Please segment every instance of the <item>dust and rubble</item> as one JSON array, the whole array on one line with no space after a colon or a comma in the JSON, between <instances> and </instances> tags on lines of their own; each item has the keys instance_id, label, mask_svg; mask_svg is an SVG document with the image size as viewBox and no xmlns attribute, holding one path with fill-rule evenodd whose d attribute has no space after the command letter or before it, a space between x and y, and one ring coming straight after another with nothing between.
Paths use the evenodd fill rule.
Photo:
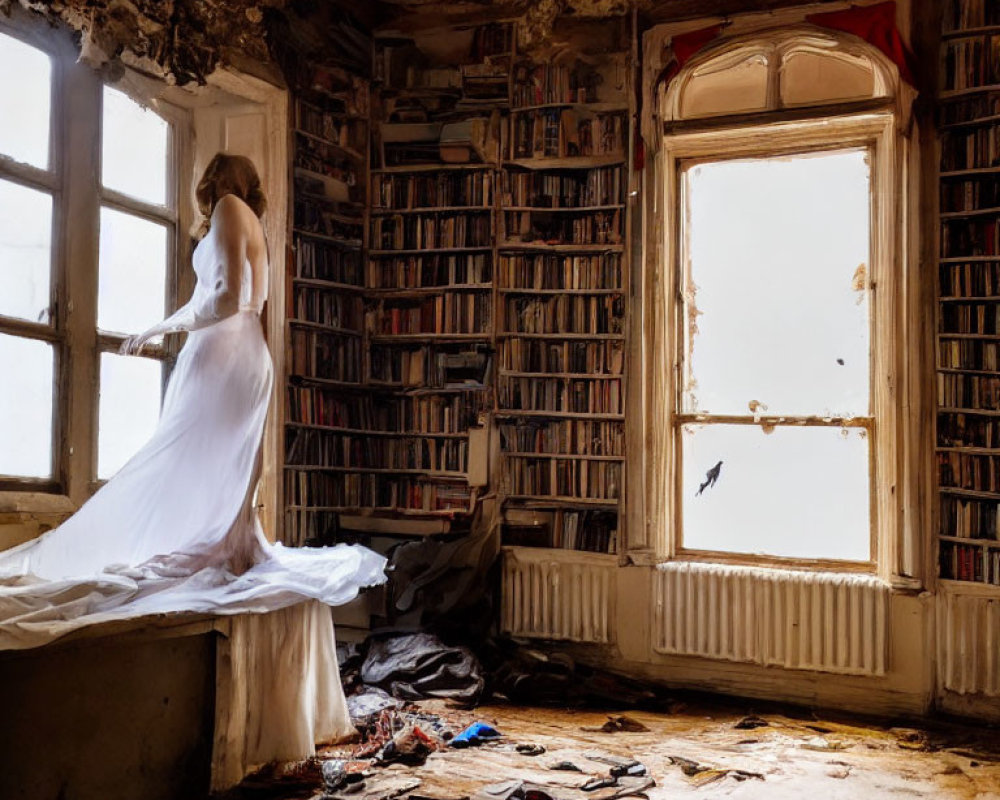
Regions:
<instances>
[{"instance_id":1,"label":"dust and rubble","mask_svg":"<svg viewBox=\"0 0 1000 800\"><path fill-rule=\"evenodd\" d=\"M1000 738L989 728L940 723L924 728L881 725L845 715L822 718L807 710L770 703L749 709L744 701L669 690L587 667L564 653L511 642L490 642L482 660L466 648L448 646L430 633L377 636L358 646L342 647L342 674L356 736L350 741L320 747L316 757L299 763L269 765L223 796L227 800L391 800L618 800L629 796L654 800L696 792L705 797L796 799L808 793L825 798L878 798L903 794L941 798L1000 798ZM423 691L439 693L432 699L414 699Z\"/></svg>"}]
</instances>

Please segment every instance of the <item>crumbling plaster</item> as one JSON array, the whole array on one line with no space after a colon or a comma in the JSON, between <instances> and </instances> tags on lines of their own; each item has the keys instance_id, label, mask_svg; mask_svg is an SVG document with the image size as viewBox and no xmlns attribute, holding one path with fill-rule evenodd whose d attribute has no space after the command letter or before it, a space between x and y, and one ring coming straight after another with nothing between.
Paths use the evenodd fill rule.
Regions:
<instances>
[{"instance_id":1,"label":"crumbling plaster","mask_svg":"<svg viewBox=\"0 0 1000 800\"><path fill-rule=\"evenodd\" d=\"M81 33L81 56L96 66L120 59L133 66L181 85L192 82L201 83L220 64L232 63L232 59L268 62L270 58L267 43L266 8L283 8L288 0L264 0L254 3L243 0L0 0L0 12L8 14L16 3L53 21L61 21Z\"/></svg>"}]
</instances>

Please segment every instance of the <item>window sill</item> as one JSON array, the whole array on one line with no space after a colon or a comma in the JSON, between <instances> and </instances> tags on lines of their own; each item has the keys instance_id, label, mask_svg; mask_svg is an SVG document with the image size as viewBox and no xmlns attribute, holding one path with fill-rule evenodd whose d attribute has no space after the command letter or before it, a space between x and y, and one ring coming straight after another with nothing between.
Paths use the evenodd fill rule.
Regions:
<instances>
[{"instance_id":1,"label":"window sill","mask_svg":"<svg viewBox=\"0 0 1000 800\"><path fill-rule=\"evenodd\" d=\"M0 514L71 514L77 509L67 495L27 491L0 491Z\"/></svg>"},{"instance_id":2,"label":"window sill","mask_svg":"<svg viewBox=\"0 0 1000 800\"><path fill-rule=\"evenodd\" d=\"M690 562L708 565L729 566L765 570L777 570L853 574L876 574L877 566L874 561L853 561L830 559L810 559L718 551L679 550L673 558L660 558L656 564L679 562Z\"/></svg>"}]
</instances>

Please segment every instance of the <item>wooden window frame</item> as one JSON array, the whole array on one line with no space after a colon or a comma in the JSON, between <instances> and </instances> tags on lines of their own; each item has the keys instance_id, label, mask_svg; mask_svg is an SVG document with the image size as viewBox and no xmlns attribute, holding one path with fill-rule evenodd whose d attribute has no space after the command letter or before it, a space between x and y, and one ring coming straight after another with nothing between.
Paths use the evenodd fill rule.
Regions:
<instances>
[{"instance_id":1,"label":"wooden window frame","mask_svg":"<svg viewBox=\"0 0 1000 800\"><path fill-rule=\"evenodd\" d=\"M0 31L46 53L51 61L49 170L42 170L0 156L0 179L51 192L53 203L50 324L0 317L0 332L50 342L54 346L52 472L51 478L0 476L0 507L29 511L60 511L81 505L103 481L97 479L100 353L117 351L125 336L97 329L98 266L101 207L106 206L167 226L166 314L176 306L181 271L178 266L189 249L182 223L191 201L179 188L178 177L191 162L190 112L159 100L155 111L170 124L167 172L167 197L164 206L147 203L104 187L101 180L101 136L104 83L95 71L78 61L78 52L68 27L41 25L35 17L16 8L10 18L0 19ZM165 345L147 345L142 356L164 362L161 392L178 346L176 337ZM145 80L127 80L113 86L141 104L146 100L141 89Z\"/></svg>"},{"instance_id":2,"label":"wooden window frame","mask_svg":"<svg viewBox=\"0 0 1000 800\"><path fill-rule=\"evenodd\" d=\"M852 113L844 106L838 116L815 114L810 117L797 110L791 120L774 111L745 117L735 124L684 125L684 130L665 132L658 160L661 179L657 203L662 219L659 267L651 310L653 331L648 363L662 366L649 372L650 399L647 444L647 499L657 560L682 559L844 571L874 571L888 580L898 573L903 528L899 486L903 469L900 437L903 402L899 392L904 334L900 312L904 282L901 255L904 228L902 194L905 140L898 131L896 111L891 101L874 110L868 101ZM688 416L678 416L679 385L683 366L681 257L682 226L678 217L681 165L692 160L763 157L846 148L867 148L871 154L871 267L869 275L872 327L872 481L872 557L870 562L800 559L684 549L680 537L680 463L675 437ZM762 416L760 422L778 422Z\"/></svg>"}]
</instances>

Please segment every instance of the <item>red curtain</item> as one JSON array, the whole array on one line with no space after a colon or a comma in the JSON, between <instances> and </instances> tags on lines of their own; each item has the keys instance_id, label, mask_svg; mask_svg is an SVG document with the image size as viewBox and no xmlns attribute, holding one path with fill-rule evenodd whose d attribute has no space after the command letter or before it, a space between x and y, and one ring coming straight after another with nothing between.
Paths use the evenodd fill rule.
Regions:
<instances>
[{"instance_id":1,"label":"red curtain","mask_svg":"<svg viewBox=\"0 0 1000 800\"><path fill-rule=\"evenodd\" d=\"M723 29L723 25L717 24L705 28L674 36L671 43L673 55L673 60L668 66L661 79L666 83L672 80L688 60L693 56L703 47L718 36Z\"/></svg>"},{"instance_id":2,"label":"red curtain","mask_svg":"<svg viewBox=\"0 0 1000 800\"><path fill-rule=\"evenodd\" d=\"M880 50L897 65L901 77L908 83L913 84L913 73L910 66L911 56L904 43L896 25L896 2L885 2L876 5L864 7L853 7L846 10L822 13L807 16L806 20L815 25L849 33L858 36Z\"/></svg>"}]
</instances>

